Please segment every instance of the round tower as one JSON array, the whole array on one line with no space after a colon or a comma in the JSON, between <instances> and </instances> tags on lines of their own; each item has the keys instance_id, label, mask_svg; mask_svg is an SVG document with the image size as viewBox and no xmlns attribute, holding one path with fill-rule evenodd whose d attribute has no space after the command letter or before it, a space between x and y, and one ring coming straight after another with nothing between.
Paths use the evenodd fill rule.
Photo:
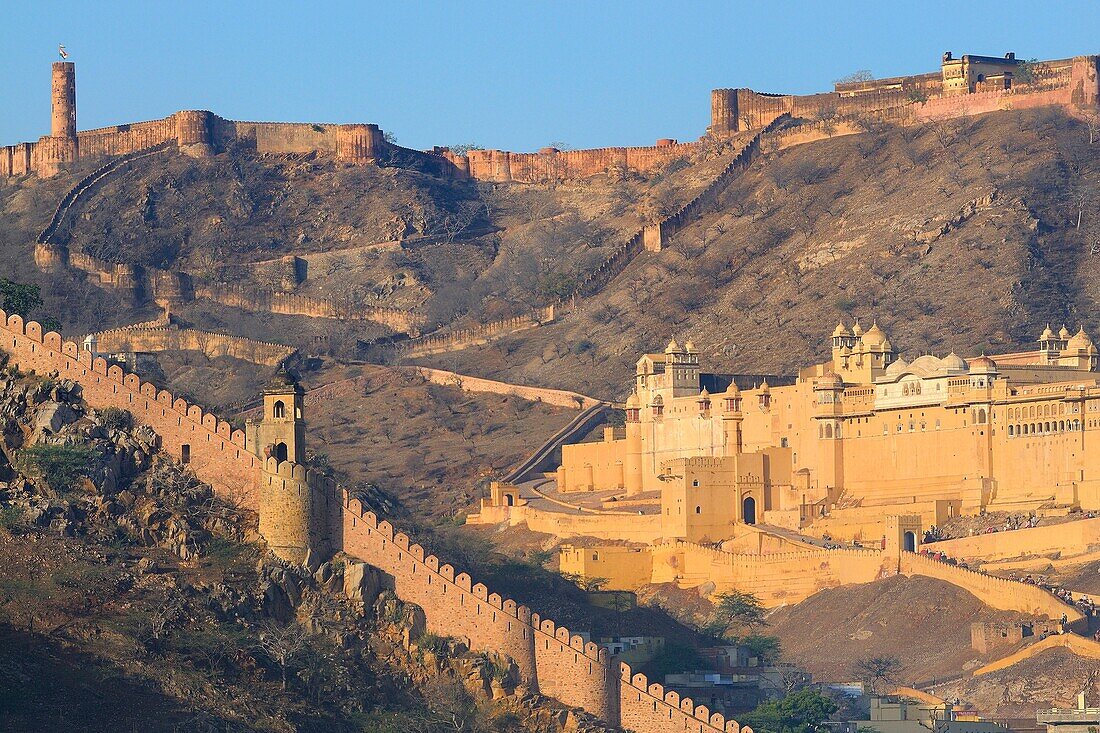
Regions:
<instances>
[{"instance_id":1,"label":"round tower","mask_svg":"<svg viewBox=\"0 0 1100 733\"><path fill-rule=\"evenodd\" d=\"M281 368L263 392L263 418L258 421L250 421L246 428L246 445L259 454L264 463L259 504L259 530L274 554L287 561L301 563L306 561L311 551L317 552L322 549L326 515L321 483L316 487L310 485L310 478L303 463L305 455L303 405L304 390L285 369Z\"/></svg>"},{"instance_id":2,"label":"round tower","mask_svg":"<svg viewBox=\"0 0 1100 733\"><path fill-rule=\"evenodd\" d=\"M51 96L52 104L51 137L76 139L76 96L75 63L65 61L52 63L52 92Z\"/></svg>"},{"instance_id":3,"label":"round tower","mask_svg":"<svg viewBox=\"0 0 1100 733\"><path fill-rule=\"evenodd\" d=\"M341 160L358 164L366 164L372 162L376 159L380 144L384 140L381 129L376 125L370 124L346 124L337 127L337 157Z\"/></svg>"},{"instance_id":4,"label":"round tower","mask_svg":"<svg viewBox=\"0 0 1100 733\"><path fill-rule=\"evenodd\" d=\"M203 110L186 110L175 113L174 119L178 150L186 155L197 158L203 158L213 156L211 125L211 113Z\"/></svg>"},{"instance_id":5,"label":"round tower","mask_svg":"<svg viewBox=\"0 0 1100 733\"><path fill-rule=\"evenodd\" d=\"M324 500L310 487L306 467L288 462L279 463L273 458L265 459L259 503L259 531L272 552L283 560L296 563L306 563L311 553L319 551L319 539L314 529L315 521L324 515L323 508L317 505Z\"/></svg>"}]
</instances>

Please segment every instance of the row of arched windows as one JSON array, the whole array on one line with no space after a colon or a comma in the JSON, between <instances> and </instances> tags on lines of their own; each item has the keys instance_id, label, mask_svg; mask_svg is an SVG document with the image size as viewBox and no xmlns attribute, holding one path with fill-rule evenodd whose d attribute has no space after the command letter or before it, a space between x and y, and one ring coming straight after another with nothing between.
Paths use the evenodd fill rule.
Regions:
<instances>
[{"instance_id":1,"label":"row of arched windows","mask_svg":"<svg viewBox=\"0 0 1100 733\"><path fill-rule=\"evenodd\" d=\"M1065 415L1065 404L1061 403L1054 405L1048 403L1040 405L1034 405L1009 409L1008 416L1010 420L1018 420L1031 418L1061 415Z\"/></svg>"},{"instance_id":2,"label":"row of arched windows","mask_svg":"<svg viewBox=\"0 0 1100 733\"><path fill-rule=\"evenodd\" d=\"M1071 432L1079 431L1083 428L1080 420L1057 420L1052 421L1036 423L1012 425L1008 425L1008 437L1018 437L1030 435L1047 434L1070 431Z\"/></svg>"}]
</instances>

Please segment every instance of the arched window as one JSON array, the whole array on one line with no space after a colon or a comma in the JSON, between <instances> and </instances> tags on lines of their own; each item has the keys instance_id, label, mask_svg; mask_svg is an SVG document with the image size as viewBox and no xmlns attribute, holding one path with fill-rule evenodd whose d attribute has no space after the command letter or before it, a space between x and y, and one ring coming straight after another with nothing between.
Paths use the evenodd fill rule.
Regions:
<instances>
[{"instance_id":1,"label":"arched window","mask_svg":"<svg viewBox=\"0 0 1100 733\"><path fill-rule=\"evenodd\" d=\"M288 460L288 449L285 443L279 442L275 447L274 456L279 463Z\"/></svg>"},{"instance_id":2,"label":"arched window","mask_svg":"<svg viewBox=\"0 0 1100 733\"><path fill-rule=\"evenodd\" d=\"M985 424L987 416L985 408L980 408L977 413L977 422L980 424Z\"/></svg>"},{"instance_id":3,"label":"arched window","mask_svg":"<svg viewBox=\"0 0 1100 733\"><path fill-rule=\"evenodd\" d=\"M1008 428L1008 436L1012 438L1015 434L1013 425L1009 425Z\"/></svg>"},{"instance_id":4,"label":"arched window","mask_svg":"<svg viewBox=\"0 0 1100 733\"><path fill-rule=\"evenodd\" d=\"M276 419L281 419L285 418L285 405L283 401L279 400L273 403L272 417Z\"/></svg>"},{"instance_id":5,"label":"arched window","mask_svg":"<svg viewBox=\"0 0 1100 733\"><path fill-rule=\"evenodd\" d=\"M695 508L695 513L697 514L701 514L701 507L697 505Z\"/></svg>"},{"instance_id":6,"label":"arched window","mask_svg":"<svg viewBox=\"0 0 1100 733\"><path fill-rule=\"evenodd\" d=\"M825 427L825 438L833 438L833 429L831 425L827 424Z\"/></svg>"}]
</instances>

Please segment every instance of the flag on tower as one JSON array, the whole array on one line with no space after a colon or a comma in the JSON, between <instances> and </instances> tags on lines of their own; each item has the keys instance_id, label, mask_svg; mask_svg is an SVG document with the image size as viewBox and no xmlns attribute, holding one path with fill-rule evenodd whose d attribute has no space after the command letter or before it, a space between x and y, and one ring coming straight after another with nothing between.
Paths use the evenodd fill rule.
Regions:
<instances>
[{"instance_id":1,"label":"flag on tower","mask_svg":"<svg viewBox=\"0 0 1100 733\"><path fill-rule=\"evenodd\" d=\"M59 44L58 52L60 56L63 60L68 58L69 56L63 44Z\"/></svg>"}]
</instances>

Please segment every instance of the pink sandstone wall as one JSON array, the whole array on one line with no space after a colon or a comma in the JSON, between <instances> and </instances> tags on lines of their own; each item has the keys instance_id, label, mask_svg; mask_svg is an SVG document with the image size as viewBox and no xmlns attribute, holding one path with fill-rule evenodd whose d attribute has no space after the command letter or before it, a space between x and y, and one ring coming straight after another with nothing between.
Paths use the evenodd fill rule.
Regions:
<instances>
[{"instance_id":1,"label":"pink sandstone wall","mask_svg":"<svg viewBox=\"0 0 1100 733\"><path fill-rule=\"evenodd\" d=\"M228 424L128 373L86 353L54 332L43 334L39 324L0 312L0 346L21 370L57 374L78 381L90 406L113 406L128 409L138 422L149 425L161 436L165 451L178 457L183 444L191 446L191 465L199 477L214 486L219 495L242 506L261 510L261 524L269 533L306 531L323 544L339 548L387 572L399 597L423 607L431 631L468 640L472 648L506 654L515 661L522 675L543 691L568 705L579 706L610 722L617 722L623 706L634 730L646 733L670 733L696 729L705 733L740 730L732 721L716 726L707 710L657 686L636 687L627 667L625 681L613 676L608 651L503 598L431 555L370 512L365 512L359 501L337 493L335 487L290 462L269 462L265 469L257 457L244 450L244 433L231 431ZM289 526L300 520L303 501L321 518L340 511L341 521L308 528Z\"/></svg>"},{"instance_id":2,"label":"pink sandstone wall","mask_svg":"<svg viewBox=\"0 0 1100 733\"><path fill-rule=\"evenodd\" d=\"M9 355L12 364L23 370L46 374L57 371L59 378L73 380L81 384L84 399L95 408L117 407L129 410L137 422L150 426L161 436L163 451L179 460L184 445L190 446L190 464L198 477L214 486L220 496L246 508L256 509L258 505L257 491L261 465L259 459L245 449L245 440L243 431L233 431L228 423L147 382L143 383L137 375L125 373L119 366L109 366L103 358L92 359L91 353L79 350L75 343L62 341L61 336L54 332L43 334L41 326L33 321L24 324L22 317L0 312L0 348Z\"/></svg>"},{"instance_id":3,"label":"pink sandstone wall","mask_svg":"<svg viewBox=\"0 0 1100 733\"><path fill-rule=\"evenodd\" d=\"M650 684L645 674L633 674L629 665L620 662L620 686L619 707L622 727L636 733L662 733L666 731L680 731L695 733L753 733L749 726L742 727L735 721L726 719L721 713L711 713L705 705L696 706L691 699L680 695L658 683Z\"/></svg>"}]
</instances>

